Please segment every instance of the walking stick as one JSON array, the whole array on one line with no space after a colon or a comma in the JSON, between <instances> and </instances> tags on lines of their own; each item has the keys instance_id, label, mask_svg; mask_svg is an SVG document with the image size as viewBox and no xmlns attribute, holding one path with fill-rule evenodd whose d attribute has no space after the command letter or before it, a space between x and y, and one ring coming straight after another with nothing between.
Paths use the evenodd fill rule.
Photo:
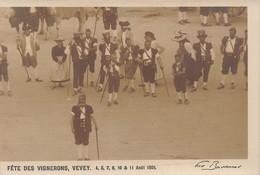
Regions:
<instances>
[{"instance_id":1,"label":"walking stick","mask_svg":"<svg viewBox=\"0 0 260 175\"><path fill-rule=\"evenodd\" d=\"M167 85L164 72L162 68L161 70L162 72L165 85L168 96L169 96L168 88Z\"/></svg>"},{"instance_id":2,"label":"walking stick","mask_svg":"<svg viewBox=\"0 0 260 175\"><path fill-rule=\"evenodd\" d=\"M19 52L22 59L23 64L24 64L24 60L19 44L17 48ZM27 68L25 67L27 66L24 66L27 76L28 79L30 79Z\"/></svg>"},{"instance_id":3,"label":"walking stick","mask_svg":"<svg viewBox=\"0 0 260 175\"><path fill-rule=\"evenodd\" d=\"M139 67L141 79L141 82L143 86L142 85L143 89L144 95L145 93L145 89L143 81L142 70L142 65L139 66Z\"/></svg>"},{"instance_id":4,"label":"walking stick","mask_svg":"<svg viewBox=\"0 0 260 175\"><path fill-rule=\"evenodd\" d=\"M71 54L69 54L69 79L68 83L67 92L68 100L70 100L69 95L70 82L71 80L70 76L71 64Z\"/></svg>"},{"instance_id":5,"label":"walking stick","mask_svg":"<svg viewBox=\"0 0 260 175\"><path fill-rule=\"evenodd\" d=\"M96 82L95 89L97 88L98 82L100 77L100 73L99 71L98 77Z\"/></svg>"},{"instance_id":6,"label":"walking stick","mask_svg":"<svg viewBox=\"0 0 260 175\"><path fill-rule=\"evenodd\" d=\"M97 155L99 161L99 150L98 137L98 133L96 129L95 130L96 134L96 138L97 150Z\"/></svg>"},{"instance_id":7,"label":"walking stick","mask_svg":"<svg viewBox=\"0 0 260 175\"><path fill-rule=\"evenodd\" d=\"M95 22L93 34L93 38L94 38L96 30L97 22L97 13L95 17Z\"/></svg>"},{"instance_id":8,"label":"walking stick","mask_svg":"<svg viewBox=\"0 0 260 175\"><path fill-rule=\"evenodd\" d=\"M101 98L100 103L101 104L106 90L108 84L109 78L108 76L106 83L103 93Z\"/></svg>"},{"instance_id":9,"label":"walking stick","mask_svg":"<svg viewBox=\"0 0 260 175\"><path fill-rule=\"evenodd\" d=\"M88 86L88 77L89 73L88 66L87 67L87 88Z\"/></svg>"}]
</instances>

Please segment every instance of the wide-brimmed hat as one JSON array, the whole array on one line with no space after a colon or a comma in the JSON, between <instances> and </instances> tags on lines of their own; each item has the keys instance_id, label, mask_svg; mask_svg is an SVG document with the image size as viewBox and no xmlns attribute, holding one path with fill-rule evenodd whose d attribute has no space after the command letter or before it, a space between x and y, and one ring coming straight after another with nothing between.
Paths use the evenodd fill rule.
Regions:
<instances>
[{"instance_id":1,"label":"wide-brimmed hat","mask_svg":"<svg viewBox=\"0 0 260 175\"><path fill-rule=\"evenodd\" d=\"M183 40L187 38L189 35L185 32L181 30L178 30L174 32L175 34L174 38L170 39L173 41L174 41L178 42Z\"/></svg>"},{"instance_id":2,"label":"wide-brimmed hat","mask_svg":"<svg viewBox=\"0 0 260 175\"><path fill-rule=\"evenodd\" d=\"M86 96L84 94L80 94L78 97L78 105L86 105Z\"/></svg>"},{"instance_id":3,"label":"wide-brimmed hat","mask_svg":"<svg viewBox=\"0 0 260 175\"><path fill-rule=\"evenodd\" d=\"M123 27L128 27L130 24L130 22L128 21L119 21L119 25Z\"/></svg>"},{"instance_id":4,"label":"wide-brimmed hat","mask_svg":"<svg viewBox=\"0 0 260 175\"><path fill-rule=\"evenodd\" d=\"M145 34L145 36L149 36L150 37L154 40L155 40L155 36L154 33L153 33L150 31L146 31Z\"/></svg>"},{"instance_id":5,"label":"wide-brimmed hat","mask_svg":"<svg viewBox=\"0 0 260 175\"><path fill-rule=\"evenodd\" d=\"M198 33L197 38L204 37L206 38L207 36L206 32L204 31L206 30L198 30Z\"/></svg>"},{"instance_id":6,"label":"wide-brimmed hat","mask_svg":"<svg viewBox=\"0 0 260 175\"><path fill-rule=\"evenodd\" d=\"M60 37L53 40L56 42L60 41L63 42L64 40L66 40Z\"/></svg>"},{"instance_id":7,"label":"wide-brimmed hat","mask_svg":"<svg viewBox=\"0 0 260 175\"><path fill-rule=\"evenodd\" d=\"M110 39L110 32L106 32L102 34L104 39Z\"/></svg>"},{"instance_id":8,"label":"wide-brimmed hat","mask_svg":"<svg viewBox=\"0 0 260 175\"><path fill-rule=\"evenodd\" d=\"M73 39L83 39L83 33L79 32L73 34Z\"/></svg>"}]
</instances>

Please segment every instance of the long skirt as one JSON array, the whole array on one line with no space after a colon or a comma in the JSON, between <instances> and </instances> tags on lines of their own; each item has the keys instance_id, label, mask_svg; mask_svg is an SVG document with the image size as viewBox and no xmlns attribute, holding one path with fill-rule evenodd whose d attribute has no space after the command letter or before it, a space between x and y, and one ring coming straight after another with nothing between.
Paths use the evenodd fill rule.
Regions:
<instances>
[{"instance_id":1,"label":"long skirt","mask_svg":"<svg viewBox=\"0 0 260 175\"><path fill-rule=\"evenodd\" d=\"M51 73L51 77L50 75L51 82L64 82L69 81L69 74L68 67L66 63L66 60L64 63L60 64L54 61L52 62Z\"/></svg>"}]
</instances>

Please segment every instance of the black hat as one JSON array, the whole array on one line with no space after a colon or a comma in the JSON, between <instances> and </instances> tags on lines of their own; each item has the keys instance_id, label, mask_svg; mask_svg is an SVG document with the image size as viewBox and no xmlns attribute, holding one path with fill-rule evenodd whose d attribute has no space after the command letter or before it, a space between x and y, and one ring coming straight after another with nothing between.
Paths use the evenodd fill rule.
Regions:
<instances>
[{"instance_id":1,"label":"black hat","mask_svg":"<svg viewBox=\"0 0 260 175\"><path fill-rule=\"evenodd\" d=\"M206 32L204 31L206 30L198 30L198 33L197 38L204 37L206 38L207 36Z\"/></svg>"},{"instance_id":2,"label":"black hat","mask_svg":"<svg viewBox=\"0 0 260 175\"><path fill-rule=\"evenodd\" d=\"M233 27L229 29L229 31L233 31L236 32L236 28L234 27Z\"/></svg>"},{"instance_id":3,"label":"black hat","mask_svg":"<svg viewBox=\"0 0 260 175\"><path fill-rule=\"evenodd\" d=\"M125 22L120 21L119 24L119 25L123 27L124 26L129 26L130 24L130 22L129 21L125 21Z\"/></svg>"},{"instance_id":4,"label":"black hat","mask_svg":"<svg viewBox=\"0 0 260 175\"><path fill-rule=\"evenodd\" d=\"M145 34L145 36L149 36L150 37L154 40L155 40L155 36L154 33L153 33L150 31L146 31Z\"/></svg>"},{"instance_id":5,"label":"black hat","mask_svg":"<svg viewBox=\"0 0 260 175\"><path fill-rule=\"evenodd\" d=\"M88 28L84 31L86 32L90 32L91 34L91 30Z\"/></svg>"},{"instance_id":6,"label":"black hat","mask_svg":"<svg viewBox=\"0 0 260 175\"><path fill-rule=\"evenodd\" d=\"M110 39L110 32L107 32L102 34L105 40L106 39Z\"/></svg>"},{"instance_id":7,"label":"black hat","mask_svg":"<svg viewBox=\"0 0 260 175\"><path fill-rule=\"evenodd\" d=\"M73 39L82 39L83 33L79 32L73 34Z\"/></svg>"}]
</instances>

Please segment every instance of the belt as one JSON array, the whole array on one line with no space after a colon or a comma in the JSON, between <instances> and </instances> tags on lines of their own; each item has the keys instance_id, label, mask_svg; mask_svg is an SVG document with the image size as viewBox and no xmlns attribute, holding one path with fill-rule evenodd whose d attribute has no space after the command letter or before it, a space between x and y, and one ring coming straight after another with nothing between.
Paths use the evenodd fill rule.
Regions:
<instances>
[{"instance_id":1,"label":"belt","mask_svg":"<svg viewBox=\"0 0 260 175\"><path fill-rule=\"evenodd\" d=\"M231 53L227 52L226 55L229 56L233 56L233 53Z\"/></svg>"}]
</instances>

